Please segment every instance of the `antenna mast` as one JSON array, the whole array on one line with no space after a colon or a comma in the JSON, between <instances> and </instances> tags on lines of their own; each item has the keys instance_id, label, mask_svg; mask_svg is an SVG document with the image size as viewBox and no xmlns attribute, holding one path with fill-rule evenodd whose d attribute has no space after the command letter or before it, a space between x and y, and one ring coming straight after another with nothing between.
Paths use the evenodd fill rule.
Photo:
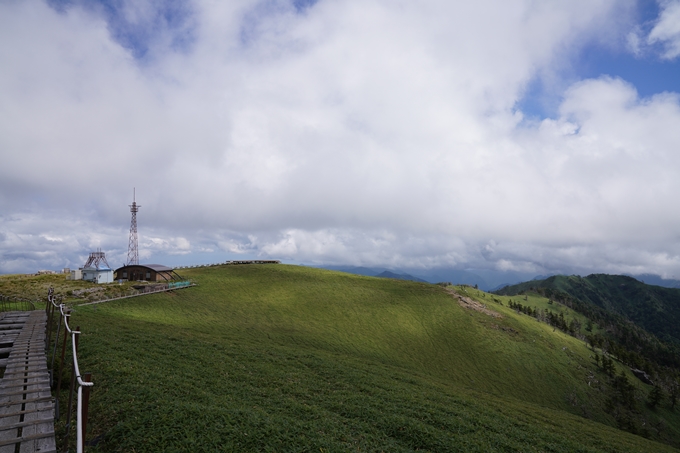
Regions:
<instances>
[{"instance_id":1,"label":"antenna mast","mask_svg":"<svg viewBox=\"0 0 680 453\"><path fill-rule=\"evenodd\" d=\"M85 269L91 267L99 269L102 265L106 265L107 268L111 268L105 258L105 253L98 249L97 252L90 253L88 260L84 266Z\"/></svg>"},{"instance_id":2,"label":"antenna mast","mask_svg":"<svg viewBox=\"0 0 680 453\"><path fill-rule=\"evenodd\" d=\"M131 218L131 223L129 237L129 242L127 260L126 265L139 265L138 243L137 224L136 215L140 206L136 204L136 192L133 187L133 201L132 205L129 205L132 217Z\"/></svg>"}]
</instances>

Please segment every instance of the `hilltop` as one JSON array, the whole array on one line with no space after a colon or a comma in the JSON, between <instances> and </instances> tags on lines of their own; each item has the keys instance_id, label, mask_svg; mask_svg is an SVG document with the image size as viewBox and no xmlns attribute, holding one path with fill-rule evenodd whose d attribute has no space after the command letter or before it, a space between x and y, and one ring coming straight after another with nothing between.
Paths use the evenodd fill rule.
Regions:
<instances>
[{"instance_id":1,"label":"hilltop","mask_svg":"<svg viewBox=\"0 0 680 453\"><path fill-rule=\"evenodd\" d=\"M520 298L494 295L463 286L447 287L418 282L368 277L299 266L253 265L187 269L183 273L199 285L191 289L75 308L71 319L83 330L79 355L83 372L92 371L95 388L91 402L90 438L98 438L97 451L449 451L676 451L654 440L678 445L679 416L666 402L651 409L644 403L652 388L636 380L627 368L613 362L614 373L629 382L636 411L627 428L638 436L619 430L620 420L605 408L615 387L594 357L602 352L588 348L585 342L515 308L518 302L540 314L549 307L568 321L583 318L568 307L549 305L549 299L535 295Z\"/></svg>"},{"instance_id":2,"label":"hilltop","mask_svg":"<svg viewBox=\"0 0 680 453\"><path fill-rule=\"evenodd\" d=\"M629 276L600 274L593 274L586 277L572 276L553 276L543 280L536 280L499 289L496 294L514 295L533 289L553 290L545 294L558 297L560 293L617 314L659 337L663 340L680 344L680 289L649 285Z\"/></svg>"},{"instance_id":3,"label":"hilltop","mask_svg":"<svg viewBox=\"0 0 680 453\"><path fill-rule=\"evenodd\" d=\"M413 281L422 282L426 283L426 281L417 277L415 277L409 274L404 273L400 274L389 271L385 271L381 273L374 276L376 277L383 278L389 278L401 280L408 280Z\"/></svg>"}]
</instances>

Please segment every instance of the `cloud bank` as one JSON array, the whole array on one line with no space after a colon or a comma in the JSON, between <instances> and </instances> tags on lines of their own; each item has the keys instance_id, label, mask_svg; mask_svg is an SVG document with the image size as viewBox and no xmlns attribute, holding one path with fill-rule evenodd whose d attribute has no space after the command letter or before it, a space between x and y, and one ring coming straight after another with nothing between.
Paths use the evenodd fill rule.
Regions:
<instances>
[{"instance_id":1,"label":"cloud bank","mask_svg":"<svg viewBox=\"0 0 680 453\"><path fill-rule=\"evenodd\" d=\"M142 259L190 260L210 256L258 256L310 263L429 267L445 266L536 272L648 272L680 277L680 214L677 209L680 130L680 97L671 91L640 98L634 86L614 75L576 81L559 92L560 105L551 117L539 118L520 109L528 88L539 77L557 77L584 44L629 36L633 3L604 0L558 1L543 5L528 1L418 2L327 0L307 2L244 1L154 4L122 1L117 9L85 3L2 2L0 10L0 86L0 273L78 265L97 246L106 251L112 265L122 265L126 254L131 188L137 187ZM660 59L678 58L677 2L667 2L647 40L664 46Z\"/></svg>"}]
</instances>

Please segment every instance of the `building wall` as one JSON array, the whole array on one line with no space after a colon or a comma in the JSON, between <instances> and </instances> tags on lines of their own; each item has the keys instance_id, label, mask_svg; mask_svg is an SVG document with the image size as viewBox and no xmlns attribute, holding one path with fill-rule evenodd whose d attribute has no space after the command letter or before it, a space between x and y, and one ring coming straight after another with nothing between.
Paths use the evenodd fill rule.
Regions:
<instances>
[{"instance_id":1,"label":"building wall","mask_svg":"<svg viewBox=\"0 0 680 453\"><path fill-rule=\"evenodd\" d=\"M109 283L113 282L113 270L107 270L105 271L99 271L97 274L97 283Z\"/></svg>"},{"instance_id":2,"label":"building wall","mask_svg":"<svg viewBox=\"0 0 680 453\"><path fill-rule=\"evenodd\" d=\"M86 268L82 270L82 279L88 281L96 283L109 283L113 282L113 271L109 269L108 270L92 269Z\"/></svg>"},{"instance_id":3,"label":"building wall","mask_svg":"<svg viewBox=\"0 0 680 453\"><path fill-rule=\"evenodd\" d=\"M173 280L171 272L158 272L143 266L127 266L122 269L120 269L116 272L115 279L120 280L138 281L142 280L147 281L153 281L164 282L168 280Z\"/></svg>"},{"instance_id":4,"label":"building wall","mask_svg":"<svg viewBox=\"0 0 680 453\"><path fill-rule=\"evenodd\" d=\"M132 281L147 280L146 276L147 274L147 269L143 267L139 266L128 266L123 269L118 270L115 277L118 280L127 280Z\"/></svg>"}]
</instances>

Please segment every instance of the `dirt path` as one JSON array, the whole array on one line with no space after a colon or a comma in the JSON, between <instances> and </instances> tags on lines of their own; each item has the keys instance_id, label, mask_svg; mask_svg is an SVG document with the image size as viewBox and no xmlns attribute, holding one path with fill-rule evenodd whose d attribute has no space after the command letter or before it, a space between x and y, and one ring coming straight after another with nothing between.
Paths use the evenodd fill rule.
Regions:
<instances>
[{"instance_id":1,"label":"dirt path","mask_svg":"<svg viewBox=\"0 0 680 453\"><path fill-rule=\"evenodd\" d=\"M489 309L484 305L468 297L458 294L452 287L448 287L444 289L455 298L462 307L478 311L495 318L502 318L502 315L499 313Z\"/></svg>"}]
</instances>

